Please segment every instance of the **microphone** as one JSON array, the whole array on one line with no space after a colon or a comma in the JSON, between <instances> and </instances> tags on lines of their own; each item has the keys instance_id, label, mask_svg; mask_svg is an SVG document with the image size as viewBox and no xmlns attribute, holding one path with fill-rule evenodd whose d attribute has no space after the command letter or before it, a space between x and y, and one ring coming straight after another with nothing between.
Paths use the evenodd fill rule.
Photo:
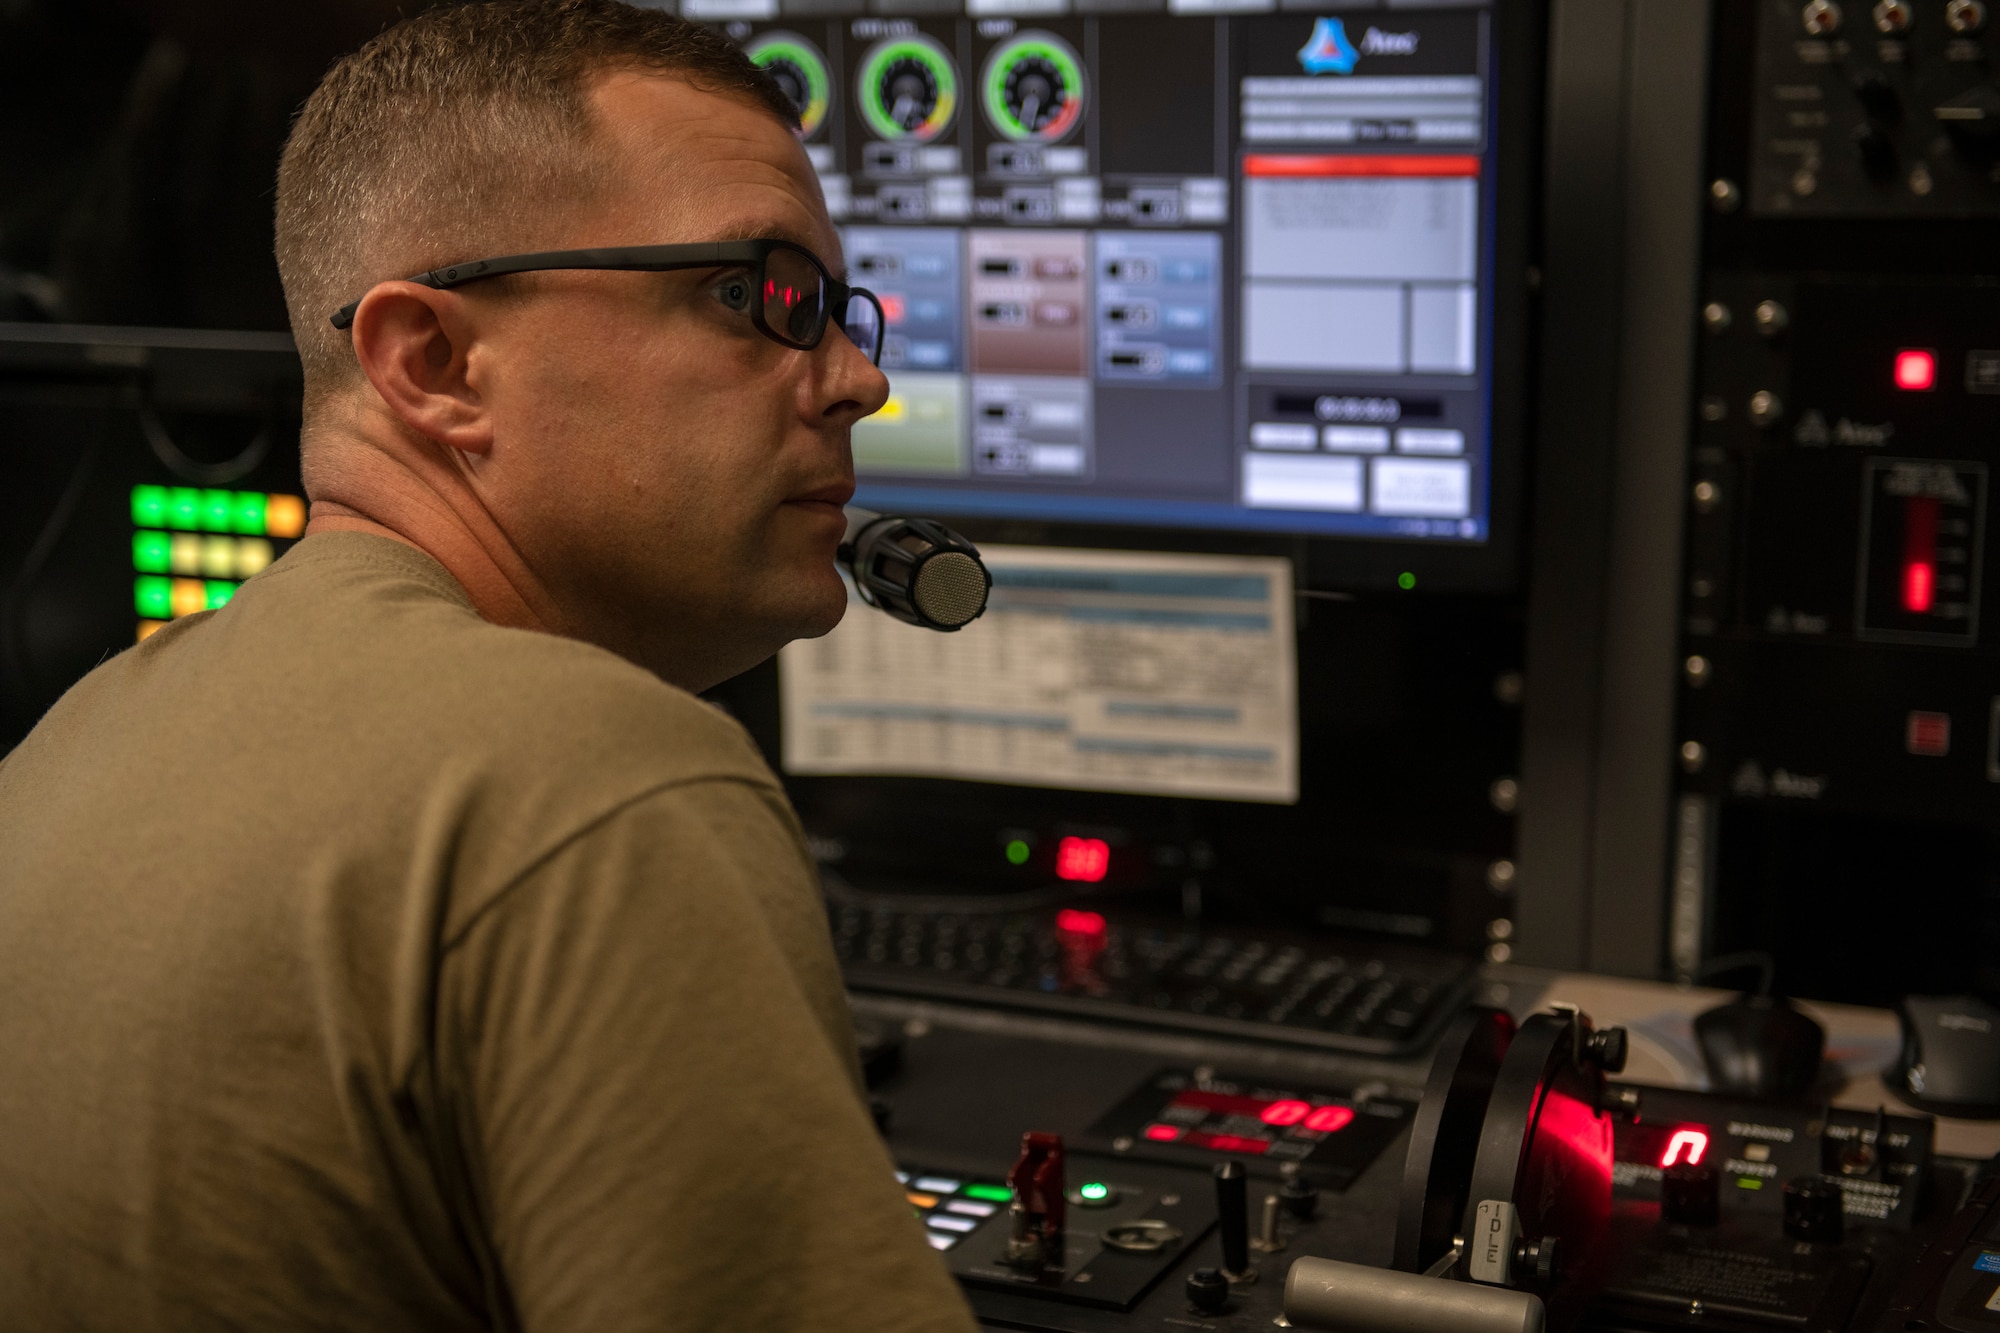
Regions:
<instances>
[{"instance_id":1,"label":"microphone","mask_svg":"<svg viewBox=\"0 0 2000 1333\"><path fill-rule=\"evenodd\" d=\"M984 613L992 580L974 544L935 520L884 515L849 506L847 534L837 551L837 560L850 573L863 601L906 623L944 632L955 632Z\"/></svg>"}]
</instances>

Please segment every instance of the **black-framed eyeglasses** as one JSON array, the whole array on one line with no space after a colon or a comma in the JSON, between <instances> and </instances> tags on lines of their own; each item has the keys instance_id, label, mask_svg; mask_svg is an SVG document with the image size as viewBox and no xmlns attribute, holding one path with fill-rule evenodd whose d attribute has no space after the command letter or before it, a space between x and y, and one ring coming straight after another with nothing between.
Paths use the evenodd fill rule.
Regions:
<instances>
[{"instance_id":1,"label":"black-framed eyeglasses","mask_svg":"<svg viewBox=\"0 0 2000 1333\"><path fill-rule=\"evenodd\" d=\"M755 328L788 349L810 350L818 346L830 322L873 362L878 364L886 325L881 303L873 293L835 279L816 255L800 245L777 238L703 243L580 249L520 254L444 266L406 280L437 289L450 289L481 278L538 271L569 270L667 271L741 266L746 280L739 297ZM334 328L349 328L361 301L356 299L330 316Z\"/></svg>"}]
</instances>

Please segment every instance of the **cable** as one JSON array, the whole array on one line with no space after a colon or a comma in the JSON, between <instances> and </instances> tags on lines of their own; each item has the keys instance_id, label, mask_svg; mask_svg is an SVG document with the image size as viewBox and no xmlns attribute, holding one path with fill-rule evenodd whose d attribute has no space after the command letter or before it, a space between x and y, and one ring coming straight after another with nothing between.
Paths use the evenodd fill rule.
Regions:
<instances>
[{"instance_id":1,"label":"cable","mask_svg":"<svg viewBox=\"0 0 2000 1333\"><path fill-rule=\"evenodd\" d=\"M247 445L233 458L218 463L204 463L189 456L175 443L158 411L149 398L142 397L137 410L143 433L152 452L177 477L203 486L224 486L239 480L254 470L263 460L268 451L274 431L272 414L267 412L262 423Z\"/></svg>"}]
</instances>

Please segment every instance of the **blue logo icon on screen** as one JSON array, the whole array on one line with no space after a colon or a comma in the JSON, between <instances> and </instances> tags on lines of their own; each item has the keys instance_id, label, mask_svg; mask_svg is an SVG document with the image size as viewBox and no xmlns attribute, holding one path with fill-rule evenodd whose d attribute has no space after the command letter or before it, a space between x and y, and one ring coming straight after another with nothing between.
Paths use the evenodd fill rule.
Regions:
<instances>
[{"instance_id":1,"label":"blue logo icon on screen","mask_svg":"<svg viewBox=\"0 0 2000 1333\"><path fill-rule=\"evenodd\" d=\"M1345 33L1343 20L1323 17L1316 20L1314 29L1307 43L1297 54L1306 73L1314 75L1329 73L1345 75L1351 73L1361 57Z\"/></svg>"}]
</instances>

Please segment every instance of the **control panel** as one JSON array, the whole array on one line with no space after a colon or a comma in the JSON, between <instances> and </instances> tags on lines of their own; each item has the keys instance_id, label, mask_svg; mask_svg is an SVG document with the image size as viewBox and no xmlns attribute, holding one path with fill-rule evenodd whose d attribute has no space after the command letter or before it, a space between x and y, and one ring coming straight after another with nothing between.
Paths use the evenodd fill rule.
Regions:
<instances>
[{"instance_id":1,"label":"control panel","mask_svg":"<svg viewBox=\"0 0 2000 1333\"><path fill-rule=\"evenodd\" d=\"M1995 25L1984 0L1762 0L1757 7L1755 92L1749 202L1754 216L1780 218L1990 217L2000 213L2000 84L1994 77Z\"/></svg>"},{"instance_id":2,"label":"control panel","mask_svg":"<svg viewBox=\"0 0 2000 1333\"><path fill-rule=\"evenodd\" d=\"M2000 449L2000 269L1987 252L2000 197L2000 101L1993 15L1978 0L1763 0L1714 6L1702 237L1688 431L1674 824L1670 964L1687 976L1713 955L1756 949L1776 957L1779 990L1862 1003L2000 985L1989 946L2000 912L1987 887L2000 863L2000 652L1991 617L1997 551L1990 535L1993 477ZM1856 930L1867 931L1884 966L1859 970L1837 962Z\"/></svg>"}]
</instances>

